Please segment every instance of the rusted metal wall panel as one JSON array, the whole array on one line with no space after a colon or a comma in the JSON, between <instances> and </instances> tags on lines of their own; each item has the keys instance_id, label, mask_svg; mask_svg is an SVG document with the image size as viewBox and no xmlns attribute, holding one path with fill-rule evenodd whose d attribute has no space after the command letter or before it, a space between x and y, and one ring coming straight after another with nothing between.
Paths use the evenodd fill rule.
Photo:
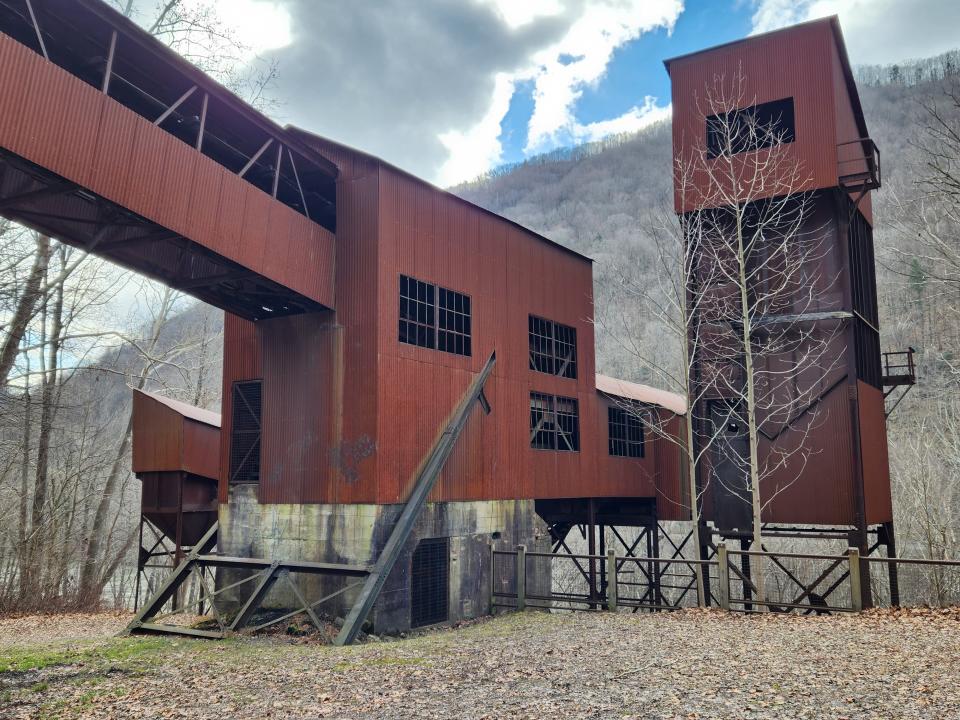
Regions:
<instances>
[{"instance_id":1,"label":"rusted metal wall panel","mask_svg":"<svg viewBox=\"0 0 960 720\"><path fill-rule=\"evenodd\" d=\"M689 158L691 152L705 150L706 132L704 107L705 93L714 86L714 77L723 78L728 89L738 73L742 73L743 84L736 106L743 107L790 97L794 97L796 132L796 142L774 149L801 164L803 182L796 183L796 191L837 186L835 102L832 51L835 41L829 20L799 26L771 35L758 37L671 61L674 157ZM675 186L675 205L677 212L685 212L696 208L708 188L701 178L681 197L680 189Z\"/></svg>"},{"instance_id":2,"label":"rusted metal wall panel","mask_svg":"<svg viewBox=\"0 0 960 720\"><path fill-rule=\"evenodd\" d=\"M335 433L335 456L338 460L325 495L329 502L374 502L377 497L379 453L377 449L377 383L378 373L377 332L382 319L377 312L378 278L379 180L375 164L360 157L351 158L349 162L337 156L340 173L337 186L338 228L338 252L336 272L337 323L342 332L338 340L335 390L336 402L342 410Z\"/></svg>"},{"instance_id":3,"label":"rusted metal wall panel","mask_svg":"<svg viewBox=\"0 0 960 720\"><path fill-rule=\"evenodd\" d=\"M265 503L328 502L325 491L330 476L331 418L340 410L331 404L333 363L332 342L335 332L333 312L324 312L258 321L256 327L262 354L262 430L259 499Z\"/></svg>"},{"instance_id":4,"label":"rusted metal wall panel","mask_svg":"<svg viewBox=\"0 0 960 720\"><path fill-rule=\"evenodd\" d=\"M377 378L386 370L378 365L377 347L378 309L378 274L379 180L375 162L317 138L308 144L336 164L339 172L337 184L337 261L335 269L335 319L320 348L313 350L314 366L295 368L296 372L323 373L324 388L313 412L324 424L323 456L317 478L308 478L299 491L289 482L279 490L261 490L261 502L375 502L377 495ZM293 218L290 228L290 241L286 257L291 272L302 272L304 282L313 282L321 258L313 259L314 248L297 239L298 218ZM305 407L303 421L308 424L316 421L307 419ZM292 358L281 362L294 363Z\"/></svg>"},{"instance_id":5,"label":"rusted metal wall panel","mask_svg":"<svg viewBox=\"0 0 960 720\"><path fill-rule=\"evenodd\" d=\"M219 441L220 429L188 418L144 393L134 391L132 410L133 423L132 444L132 468L135 473L162 471L184 471L216 480L219 476Z\"/></svg>"},{"instance_id":6,"label":"rusted metal wall panel","mask_svg":"<svg viewBox=\"0 0 960 720\"><path fill-rule=\"evenodd\" d=\"M842 62L836 44L832 42L831 57L837 142L838 171L840 175L867 171L865 155L862 147L859 143L850 145L844 144L861 138L861 131L858 125L843 70ZM867 192L860 201L859 208L868 223L873 224L871 192ZM859 192L850 195L855 202Z\"/></svg>"},{"instance_id":7,"label":"rusted metal wall panel","mask_svg":"<svg viewBox=\"0 0 960 720\"><path fill-rule=\"evenodd\" d=\"M0 32L0 93L5 100L0 108L0 146L46 168L158 224L326 306L333 307L335 246L333 235L315 223L299 220L302 216L146 120L8 36ZM296 262L277 262L269 249L290 260L289 248L297 248Z\"/></svg>"},{"instance_id":8,"label":"rusted metal wall panel","mask_svg":"<svg viewBox=\"0 0 960 720\"><path fill-rule=\"evenodd\" d=\"M219 479L220 471L220 429L184 418L183 423L183 469L188 472L208 478Z\"/></svg>"},{"instance_id":9,"label":"rusted metal wall panel","mask_svg":"<svg viewBox=\"0 0 960 720\"><path fill-rule=\"evenodd\" d=\"M769 457L771 468L779 457L787 457L786 465L769 474L761 483L761 493L764 503L769 503L763 517L766 522L830 524L851 524L855 517L855 476L853 430L851 421L849 384L841 383L830 392L817 410L772 441L762 435L759 450L761 457Z\"/></svg>"},{"instance_id":10,"label":"rusted metal wall panel","mask_svg":"<svg viewBox=\"0 0 960 720\"><path fill-rule=\"evenodd\" d=\"M473 377L494 349L498 359L486 391L494 411L488 416L476 410L430 499L437 500L504 499L521 497L652 496L656 491L652 481L630 477L630 471L610 472L607 463L607 426L594 385L591 263L391 168L380 170L380 225L378 430L379 502L402 501L420 463ZM398 342L399 279L402 273L471 296L473 352L470 358ZM530 448L529 399L531 390L576 398L579 405L581 448L579 452L542 451ZM576 381L529 370L528 317L533 313L577 328L578 370ZM654 475L652 456L648 476Z\"/></svg>"},{"instance_id":11,"label":"rusted metal wall panel","mask_svg":"<svg viewBox=\"0 0 960 720\"><path fill-rule=\"evenodd\" d=\"M183 418L171 409L141 393L134 392L133 397L132 415L133 421L132 444L132 468L135 473L158 471L178 471L183 469Z\"/></svg>"},{"instance_id":12,"label":"rusted metal wall panel","mask_svg":"<svg viewBox=\"0 0 960 720\"><path fill-rule=\"evenodd\" d=\"M861 462L863 477L867 523L880 523L892 521L893 517L884 397L881 391L861 381L857 381L858 411L860 426Z\"/></svg>"},{"instance_id":13,"label":"rusted metal wall panel","mask_svg":"<svg viewBox=\"0 0 960 720\"><path fill-rule=\"evenodd\" d=\"M645 433L645 450L643 458L633 458L609 455L608 418L608 408L620 406L606 396L598 395L598 402L596 406L596 414L592 425L601 431L601 441L597 445L599 458L600 475L614 486L613 495L655 497L657 488L657 455L654 438L648 428Z\"/></svg>"},{"instance_id":14,"label":"rusted metal wall panel","mask_svg":"<svg viewBox=\"0 0 960 720\"><path fill-rule=\"evenodd\" d=\"M652 454L654 461L654 480L656 495L658 518L665 520L687 520L691 518L689 493L689 484L685 454L685 419L665 410L658 410L655 415L656 421L661 429L661 433L647 432L646 437L648 458Z\"/></svg>"}]
</instances>

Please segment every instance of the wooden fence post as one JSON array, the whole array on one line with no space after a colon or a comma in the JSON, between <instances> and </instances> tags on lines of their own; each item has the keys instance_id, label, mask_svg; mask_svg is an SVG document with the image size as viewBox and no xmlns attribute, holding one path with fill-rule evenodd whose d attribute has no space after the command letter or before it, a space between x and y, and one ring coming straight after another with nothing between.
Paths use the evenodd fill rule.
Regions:
<instances>
[{"instance_id":1,"label":"wooden fence post","mask_svg":"<svg viewBox=\"0 0 960 720\"><path fill-rule=\"evenodd\" d=\"M516 566L517 610L521 611L525 609L526 601L526 549L524 545L517 545Z\"/></svg>"},{"instance_id":2,"label":"wooden fence post","mask_svg":"<svg viewBox=\"0 0 960 720\"><path fill-rule=\"evenodd\" d=\"M863 599L861 579L861 566L859 549L854 547L849 547L847 553L848 557L851 599L851 607L855 612L859 612L863 610Z\"/></svg>"},{"instance_id":3,"label":"wooden fence post","mask_svg":"<svg viewBox=\"0 0 960 720\"><path fill-rule=\"evenodd\" d=\"M612 612L616 612L618 601L617 565L615 550L611 548L607 550L607 598L608 610Z\"/></svg>"},{"instance_id":4,"label":"wooden fence post","mask_svg":"<svg viewBox=\"0 0 960 720\"><path fill-rule=\"evenodd\" d=\"M727 548L725 542L720 542L717 547L718 577L718 598L721 609L730 610L730 594L729 571Z\"/></svg>"}]
</instances>

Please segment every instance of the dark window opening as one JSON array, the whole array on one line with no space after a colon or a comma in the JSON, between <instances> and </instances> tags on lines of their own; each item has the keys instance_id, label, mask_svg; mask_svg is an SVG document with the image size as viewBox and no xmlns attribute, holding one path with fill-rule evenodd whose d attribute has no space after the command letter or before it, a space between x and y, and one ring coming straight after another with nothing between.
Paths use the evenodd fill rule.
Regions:
<instances>
[{"instance_id":1,"label":"dark window opening","mask_svg":"<svg viewBox=\"0 0 960 720\"><path fill-rule=\"evenodd\" d=\"M549 374L573 379L577 378L576 337L576 329L556 322L530 315L528 320L530 369Z\"/></svg>"},{"instance_id":2,"label":"dark window opening","mask_svg":"<svg viewBox=\"0 0 960 720\"><path fill-rule=\"evenodd\" d=\"M449 538L432 538L421 540L414 551L411 566L411 603L411 627L419 627L444 622L449 619L448 595L449 569Z\"/></svg>"},{"instance_id":3,"label":"dark window opening","mask_svg":"<svg viewBox=\"0 0 960 720\"><path fill-rule=\"evenodd\" d=\"M472 356L471 300L469 296L403 275L400 275L399 341L405 343L465 356Z\"/></svg>"},{"instance_id":4,"label":"dark window opening","mask_svg":"<svg viewBox=\"0 0 960 720\"><path fill-rule=\"evenodd\" d=\"M577 399L531 392L530 397L530 440L532 448L565 451L579 451L579 426L578 403Z\"/></svg>"},{"instance_id":5,"label":"dark window opening","mask_svg":"<svg viewBox=\"0 0 960 720\"><path fill-rule=\"evenodd\" d=\"M399 341L428 348L435 348L435 287L428 283L423 282L401 275L400 280L400 304Z\"/></svg>"},{"instance_id":6,"label":"dark window opening","mask_svg":"<svg viewBox=\"0 0 960 720\"><path fill-rule=\"evenodd\" d=\"M233 383L232 400L230 452L230 483L258 483L260 478L261 414L262 381L250 381Z\"/></svg>"},{"instance_id":7,"label":"dark window opening","mask_svg":"<svg viewBox=\"0 0 960 720\"><path fill-rule=\"evenodd\" d=\"M619 407L608 407L609 455L634 458L644 458L644 436L643 423L636 410Z\"/></svg>"},{"instance_id":8,"label":"dark window opening","mask_svg":"<svg viewBox=\"0 0 960 720\"><path fill-rule=\"evenodd\" d=\"M471 356L471 317L470 298L466 295L443 288L438 288L438 320L437 349L455 354Z\"/></svg>"},{"instance_id":9,"label":"dark window opening","mask_svg":"<svg viewBox=\"0 0 960 720\"><path fill-rule=\"evenodd\" d=\"M855 357L857 378L878 389L882 388L882 379L877 296L874 250L871 227L859 211L852 211L848 228L848 242L851 283L851 301L855 317L853 323Z\"/></svg>"},{"instance_id":10,"label":"dark window opening","mask_svg":"<svg viewBox=\"0 0 960 720\"><path fill-rule=\"evenodd\" d=\"M731 155L794 142L796 134L793 97L769 102L706 117L706 137L708 157L716 158L722 155Z\"/></svg>"}]
</instances>

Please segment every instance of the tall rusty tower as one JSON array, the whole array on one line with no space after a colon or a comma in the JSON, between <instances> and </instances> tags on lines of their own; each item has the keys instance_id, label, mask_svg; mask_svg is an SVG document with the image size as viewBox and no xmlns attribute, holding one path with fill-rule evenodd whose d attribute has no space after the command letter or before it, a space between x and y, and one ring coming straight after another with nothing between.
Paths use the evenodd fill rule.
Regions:
<instances>
[{"instance_id":1,"label":"tall rusty tower","mask_svg":"<svg viewBox=\"0 0 960 720\"><path fill-rule=\"evenodd\" d=\"M881 185L880 152L870 137L837 18L833 16L665 61L672 82L675 209L683 224L698 301L691 304L691 319L700 343L690 340L696 402L692 409L697 446L704 454L697 476L702 502L701 544L707 553L716 536L751 543L752 515L748 428L744 413L747 339L763 383L764 402L755 403L757 464L765 469L759 484L764 536L845 540L865 556L883 545L890 556L895 550L884 398L897 386L915 382L911 353L880 353L871 196ZM720 244L735 248L738 229L751 248L743 256L744 282L738 284L723 268L726 260L710 250ZM748 331L735 319L703 331L711 313L732 299L734 308L750 307ZM726 343L741 347L741 356L706 350ZM815 251L796 249L812 237L819 241ZM891 600L897 601L897 580L891 564ZM799 268L789 279L784 269L793 256ZM738 285L745 285L741 304ZM772 208L781 214L771 222Z\"/></svg>"}]
</instances>

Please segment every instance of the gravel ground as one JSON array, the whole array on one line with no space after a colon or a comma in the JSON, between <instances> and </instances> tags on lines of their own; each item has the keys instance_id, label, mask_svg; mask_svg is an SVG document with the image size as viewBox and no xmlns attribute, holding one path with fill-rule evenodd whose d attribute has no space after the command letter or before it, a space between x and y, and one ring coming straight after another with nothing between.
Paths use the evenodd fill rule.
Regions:
<instances>
[{"instance_id":1,"label":"gravel ground","mask_svg":"<svg viewBox=\"0 0 960 720\"><path fill-rule=\"evenodd\" d=\"M526 612L397 641L373 642L342 649L284 636L238 638L219 642L157 638L107 638L126 618L118 615L37 619L28 617L0 621L0 718L173 718L493 718L498 717L777 718L960 718L960 611L877 611L854 617L739 616L710 611L687 611L673 614L642 615L593 613L557 614Z\"/></svg>"}]
</instances>

